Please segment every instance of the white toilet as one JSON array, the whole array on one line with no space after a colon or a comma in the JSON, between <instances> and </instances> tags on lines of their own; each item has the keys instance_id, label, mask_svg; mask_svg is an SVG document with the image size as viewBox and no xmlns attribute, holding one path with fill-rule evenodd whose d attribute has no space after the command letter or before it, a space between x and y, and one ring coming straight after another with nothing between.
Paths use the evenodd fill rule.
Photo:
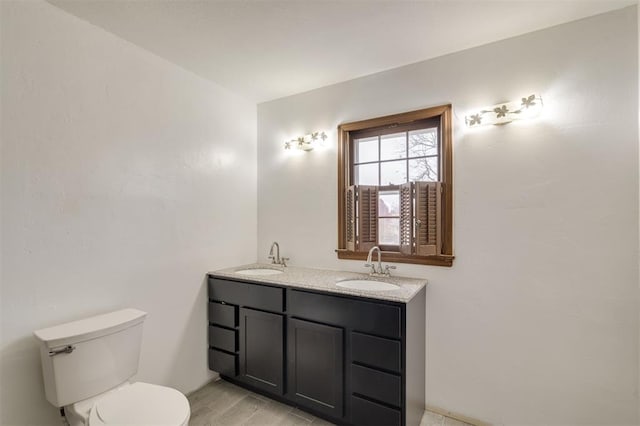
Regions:
<instances>
[{"instance_id":1,"label":"white toilet","mask_svg":"<svg viewBox=\"0 0 640 426\"><path fill-rule=\"evenodd\" d=\"M147 313L134 309L125 309L36 331L34 335L41 343L41 356L46 397L55 407L64 407L65 416L71 426L126 425L182 426L187 425L190 417L190 406L185 396L175 389L141 382L130 383L129 379L137 372L142 338L142 326Z\"/></svg>"}]
</instances>

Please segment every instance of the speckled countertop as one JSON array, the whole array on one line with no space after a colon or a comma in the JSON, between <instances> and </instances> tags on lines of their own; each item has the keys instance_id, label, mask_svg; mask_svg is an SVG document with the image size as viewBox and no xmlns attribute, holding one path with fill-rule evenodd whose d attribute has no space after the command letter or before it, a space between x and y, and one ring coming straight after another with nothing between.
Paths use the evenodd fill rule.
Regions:
<instances>
[{"instance_id":1,"label":"speckled countertop","mask_svg":"<svg viewBox=\"0 0 640 426\"><path fill-rule=\"evenodd\" d=\"M322 291L332 293L407 303L427 284L426 280L393 276L389 277L370 277L366 274L350 272L305 268L288 266L283 268L277 265L255 263L209 272L211 276L236 279L246 281ZM398 285L399 289L380 291L351 289L337 286L337 282L353 279L359 279L381 281L392 283ZM237 271L249 269L263 269L261 268L282 270L282 274L270 275L253 275L249 276L238 274Z\"/></svg>"}]
</instances>

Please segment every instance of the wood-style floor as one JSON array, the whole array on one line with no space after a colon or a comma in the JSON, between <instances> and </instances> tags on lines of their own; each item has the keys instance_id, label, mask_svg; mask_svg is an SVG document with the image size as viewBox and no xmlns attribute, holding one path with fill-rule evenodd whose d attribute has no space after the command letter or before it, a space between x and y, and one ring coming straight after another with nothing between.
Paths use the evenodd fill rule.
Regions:
<instances>
[{"instance_id":1,"label":"wood-style floor","mask_svg":"<svg viewBox=\"0 0 640 426\"><path fill-rule=\"evenodd\" d=\"M331 423L296 408L281 403L239 387L222 380L217 380L192 393L188 398L191 405L191 413L190 426L219 425L237 426L244 425L275 425L292 426L331 425ZM426 410L420 426L470 426L467 424Z\"/></svg>"}]
</instances>

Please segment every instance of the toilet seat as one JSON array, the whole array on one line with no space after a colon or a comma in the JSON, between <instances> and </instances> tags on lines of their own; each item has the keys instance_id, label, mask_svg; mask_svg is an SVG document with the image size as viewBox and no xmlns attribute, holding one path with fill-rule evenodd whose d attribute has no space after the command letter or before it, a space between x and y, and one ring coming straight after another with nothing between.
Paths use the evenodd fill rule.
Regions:
<instances>
[{"instance_id":1,"label":"toilet seat","mask_svg":"<svg viewBox=\"0 0 640 426\"><path fill-rule=\"evenodd\" d=\"M190 415L190 407L188 401L184 395L175 389L141 382L137 382L109 393L98 400L91 410L88 423L90 426L111 425L155 425L180 426L187 425Z\"/></svg>"}]
</instances>

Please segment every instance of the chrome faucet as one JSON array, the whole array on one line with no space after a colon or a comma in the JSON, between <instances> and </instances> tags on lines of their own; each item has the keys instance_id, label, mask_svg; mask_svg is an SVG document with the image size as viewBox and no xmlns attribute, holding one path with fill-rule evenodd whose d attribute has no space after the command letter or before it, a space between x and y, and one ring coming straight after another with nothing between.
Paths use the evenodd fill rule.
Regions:
<instances>
[{"instance_id":1,"label":"chrome faucet","mask_svg":"<svg viewBox=\"0 0 640 426\"><path fill-rule=\"evenodd\" d=\"M280 258L280 250L279 245L275 240L272 244L270 249L268 258L272 260L271 264L277 264L286 267L286 261L291 260L288 258L284 257ZM276 250L274 256L274 246Z\"/></svg>"},{"instance_id":2,"label":"chrome faucet","mask_svg":"<svg viewBox=\"0 0 640 426\"><path fill-rule=\"evenodd\" d=\"M370 267L371 269L370 276L379 276L390 277L390 269L396 269L395 266L386 265L384 269L383 269L381 261L381 251L378 246L374 246L369 250L366 262L365 267ZM377 270L376 265L372 263L372 255L374 251L377 251Z\"/></svg>"},{"instance_id":3,"label":"chrome faucet","mask_svg":"<svg viewBox=\"0 0 640 426\"><path fill-rule=\"evenodd\" d=\"M371 267L371 271L370 275L374 275L377 274L375 264L372 263L372 256L373 252L377 250L378 258L378 267L380 271L382 271L381 258L381 252L379 247L378 246L374 246L369 250L366 262L365 267Z\"/></svg>"},{"instance_id":4,"label":"chrome faucet","mask_svg":"<svg viewBox=\"0 0 640 426\"><path fill-rule=\"evenodd\" d=\"M272 260L272 264L280 264L281 260L280 259L279 249L279 245L278 243L274 241L271 246L270 249L268 258ZM276 253L274 257L274 254L274 246L276 250Z\"/></svg>"}]
</instances>

